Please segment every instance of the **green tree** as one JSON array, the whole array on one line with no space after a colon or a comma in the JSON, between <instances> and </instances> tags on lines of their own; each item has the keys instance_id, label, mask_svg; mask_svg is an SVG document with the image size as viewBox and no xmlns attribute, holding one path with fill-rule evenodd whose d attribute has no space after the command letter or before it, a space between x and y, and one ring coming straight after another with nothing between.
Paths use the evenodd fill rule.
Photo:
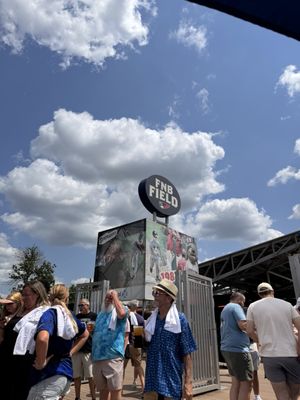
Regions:
<instances>
[{"instance_id":1,"label":"green tree","mask_svg":"<svg viewBox=\"0 0 300 400\"><path fill-rule=\"evenodd\" d=\"M44 257L42 253L37 246L33 246L18 250L17 257L18 263L12 266L12 272L10 272L9 277L13 282L15 289L20 289L26 282L37 279L44 283L44 285L48 291L49 287L55 283L54 274L55 265L44 259Z\"/></svg>"},{"instance_id":2,"label":"green tree","mask_svg":"<svg viewBox=\"0 0 300 400\"><path fill-rule=\"evenodd\" d=\"M76 285L72 284L71 285L69 288L69 304L68 304L70 309L73 311L74 311L75 301L76 289Z\"/></svg>"}]
</instances>

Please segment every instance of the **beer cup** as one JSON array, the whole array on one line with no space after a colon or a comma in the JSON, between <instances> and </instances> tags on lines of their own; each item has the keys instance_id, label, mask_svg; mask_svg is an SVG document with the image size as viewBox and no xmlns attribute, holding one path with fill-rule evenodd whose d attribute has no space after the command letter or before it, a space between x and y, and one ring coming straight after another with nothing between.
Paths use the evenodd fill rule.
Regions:
<instances>
[{"instance_id":1,"label":"beer cup","mask_svg":"<svg viewBox=\"0 0 300 400\"><path fill-rule=\"evenodd\" d=\"M142 348L143 338L143 334L144 328L141 326L133 326L134 345L135 348Z\"/></svg>"},{"instance_id":2,"label":"beer cup","mask_svg":"<svg viewBox=\"0 0 300 400\"><path fill-rule=\"evenodd\" d=\"M94 329L95 321L88 321L86 325L87 329L89 333L92 333Z\"/></svg>"}]
</instances>

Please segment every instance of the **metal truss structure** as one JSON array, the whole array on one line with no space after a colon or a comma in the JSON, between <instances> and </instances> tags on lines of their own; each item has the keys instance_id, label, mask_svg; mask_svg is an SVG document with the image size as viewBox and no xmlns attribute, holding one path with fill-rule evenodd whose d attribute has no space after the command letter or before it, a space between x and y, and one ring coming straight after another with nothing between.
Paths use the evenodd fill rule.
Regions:
<instances>
[{"instance_id":1,"label":"metal truss structure","mask_svg":"<svg viewBox=\"0 0 300 400\"><path fill-rule=\"evenodd\" d=\"M247 248L243 250L210 260L199 264L199 274L212 278L214 289L214 294L225 294L235 290L246 292L248 298L256 295L256 288L259 283L265 281L269 282L273 287L278 297L294 302L295 295L289 262L289 256L300 252L300 230L287 235Z\"/></svg>"}]
</instances>

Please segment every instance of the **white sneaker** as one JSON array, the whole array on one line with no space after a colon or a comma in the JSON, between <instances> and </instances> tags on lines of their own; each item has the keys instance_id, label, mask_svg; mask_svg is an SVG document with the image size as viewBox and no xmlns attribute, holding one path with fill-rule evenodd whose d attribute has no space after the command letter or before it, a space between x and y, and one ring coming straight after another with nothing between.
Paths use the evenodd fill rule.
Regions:
<instances>
[{"instance_id":1,"label":"white sneaker","mask_svg":"<svg viewBox=\"0 0 300 400\"><path fill-rule=\"evenodd\" d=\"M255 395L254 398L254 400L262 400L261 396L259 395Z\"/></svg>"}]
</instances>

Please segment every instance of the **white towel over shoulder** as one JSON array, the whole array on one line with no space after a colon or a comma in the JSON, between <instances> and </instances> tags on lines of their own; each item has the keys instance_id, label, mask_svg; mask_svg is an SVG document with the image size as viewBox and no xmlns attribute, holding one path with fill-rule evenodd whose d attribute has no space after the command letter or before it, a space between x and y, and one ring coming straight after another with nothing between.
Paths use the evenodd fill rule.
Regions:
<instances>
[{"instance_id":1,"label":"white towel over shoulder","mask_svg":"<svg viewBox=\"0 0 300 400\"><path fill-rule=\"evenodd\" d=\"M138 324L138 322L136 316L134 312L130 312L129 314L130 322L132 326L137 326Z\"/></svg>"},{"instance_id":2,"label":"white towel over shoulder","mask_svg":"<svg viewBox=\"0 0 300 400\"><path fill-rule=\"evenodd\" d=\"M110 321L109 326L108 328L113 331L116 329L117 319L117 313L115 308L113 308L111 316L111 320Z\"/></svg>"},{"instance_id":3,"label":"white towel over shoulder","mask_svg":"<svg viewBox=\"0 0 300 400\"><path fill-rule=\"evenodd\" d=\"M14 331L18 332L17 340L16 341L13 352L14 355L24 355L27 351L31 354L33 354L35 349L35 344L34 337L39 320L42 315L50 306L41 306L34 309L23 317L14 327Z\"/></svg>"},{"instance_id":4,"label":"white towel over shoulder","mask_svg":"<svg viewBox=\"0 0 300 400\"><path fill-rule=\"evenodd\" d=\"M181 333L181 326L178 311L175 303L173 303L166 317L166 319L164 327L165 330L175 333Z\"/></svg>"},{"instance_id":5,"label":"white towel over shoulder","mask_svg":"<svg viewBox=\"0 0 300 400\"><path fill-rule=\"evenodd\" d=\"M52 307L52 308L56 310L57 316L57 335L62 338L66 340L70 340L74 338L76 334L76 332L73 324L66 310L62 306L58 305L57 305Z\"/></svg>"},{"instance_id":6,"label":"white towel over shoulder","mask_svg":"<svg viewBox=\"0 0 300 400\"><path fill-rule=\"evenodd\" d=\"M175 333L180 333L181 331L181 326L178 311L175 303L173 303L167 314L164 327L165 330ZM158 313L158 309L156 308L152 313L150 317L146 320L145 325L145 337L146 341L150 342L155 330L156 321Z\"/></svg>"}]
</instances>

